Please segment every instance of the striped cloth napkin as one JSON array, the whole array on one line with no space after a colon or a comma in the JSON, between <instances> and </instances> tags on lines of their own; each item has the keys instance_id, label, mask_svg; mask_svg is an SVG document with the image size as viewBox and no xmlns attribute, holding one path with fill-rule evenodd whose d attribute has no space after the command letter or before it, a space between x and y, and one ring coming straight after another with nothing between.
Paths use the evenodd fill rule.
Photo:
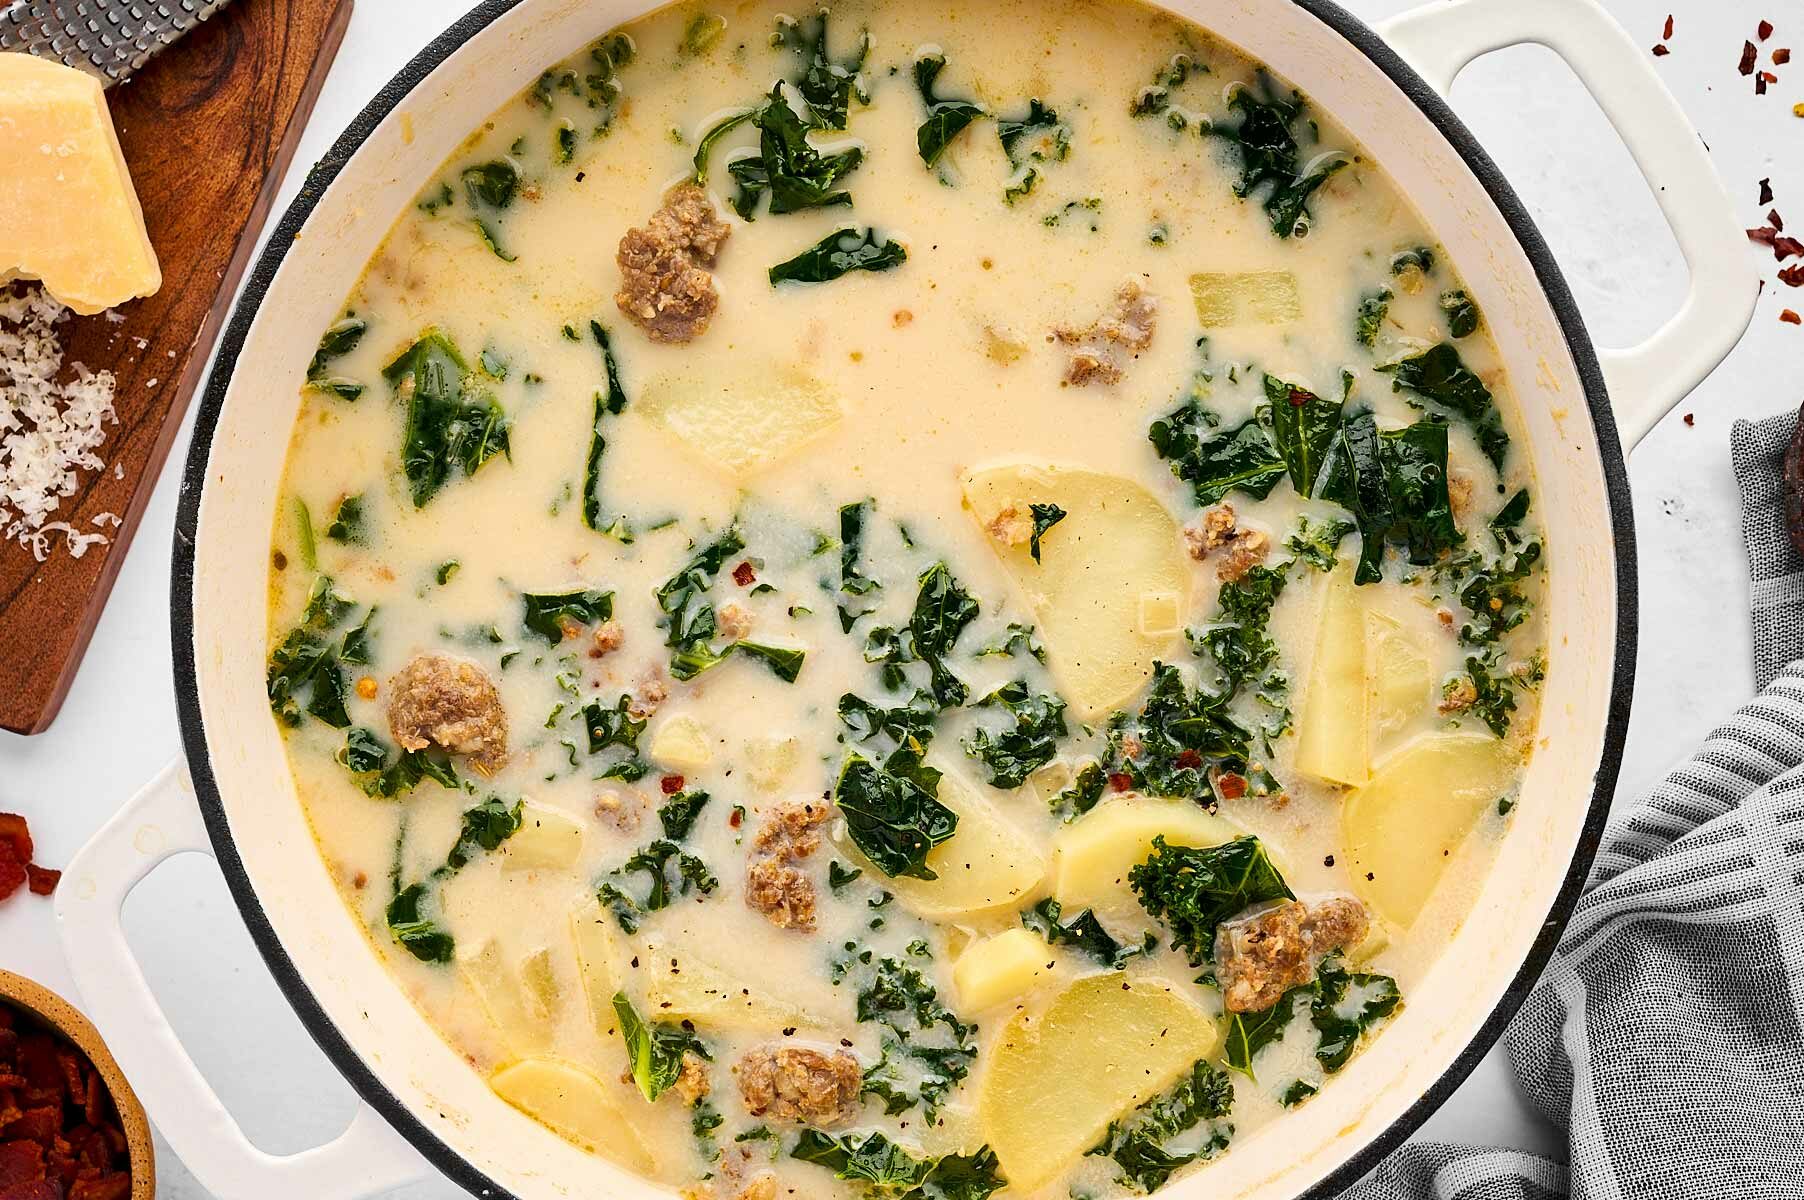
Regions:
<instances>
[{"instance_id":1,"label":"striped cloth napkin","mask_svg":"<svg viewBox=\"0 0 1804 1200\"><path fill-rule=\"evenodd\" d=\"M1506 1043L1519 1084L1541 1112L1567 1135L1566 1163L1516 1151L1422 1143L1405 1144L1342 1200L1681 1200L1797 1200L1804 1195L1804 571L1779 518L1780 458L1798 417L1786 414L1763 422L1737 422L1731 439L1751 569L1759 692L1607 834L1587 887L1553 960L1507 1032Z\"/></svg>"}]
</instances>

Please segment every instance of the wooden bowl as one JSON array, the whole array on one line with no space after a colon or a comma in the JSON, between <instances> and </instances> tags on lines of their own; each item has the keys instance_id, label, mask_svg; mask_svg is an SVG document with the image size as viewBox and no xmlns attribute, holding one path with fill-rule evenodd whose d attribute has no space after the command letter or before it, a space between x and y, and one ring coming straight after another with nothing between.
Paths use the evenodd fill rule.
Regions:
<instances>
[{"instance_id":1,"label":"wooden bowl","mask_svg":"<svg viewBox=\"0 0 1804 1200\"><path fill-rule=\"evenodd\" d=\"M132 1185L131 1200L154 1200L156 1183L154 1147L147 1115L95 1027L70 1003L49 990L21 976L0 969L0 1002L8 1003L60 1034L87 1056L108 1088L127 1143Z\"/></svg>"}]
</instances>

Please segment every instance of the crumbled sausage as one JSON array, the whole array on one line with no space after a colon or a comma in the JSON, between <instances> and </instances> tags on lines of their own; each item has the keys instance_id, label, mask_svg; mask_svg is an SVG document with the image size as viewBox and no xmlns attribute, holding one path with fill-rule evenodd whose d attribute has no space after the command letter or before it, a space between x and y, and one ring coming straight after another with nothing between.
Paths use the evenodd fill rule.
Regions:
<instances>
[{"instance_id":1,"label":"crumbled sausage","mask_svg":"<svg viewBox=\"0 0 1804 1200\"><path fill-rule=\"evenodd\" d=\"M472 662L443 655L422 655L412 660L387 683L390 695L388 718L391 733L403 750L416 751L435 745L454 753L468 755L474 768L491 775L507 758L508 721L495 683Z\"/></svg>"},{"instance_id":2,"label":"crumbled sausage","mask_svg":"<svg viewBox=\"0 0 1804 1200\"><path fill-rule=\"evenodd\" d=\"M598 795L593 806L596 819L607 821L622 831L630 831L637 828L646 806L642 798L635 795L622 795L619 791L608 790Z\"/></svg>"},{"instance_id":3,"label":"crumbled sausage","mask_svg":"<svg viewBox=\"0 0 1804 1200\"><path fill-rule=\"evenodd\" d=\"M718 629L722 637L730 641L739 641L749 635L754 625L754 617L750 611L739 605L730 603L721 606L717 611Z\"/></svg>"},{"instance_id":4,"label":"crumbled sausage","mask_svg":"<svg viewBox=\"0 0 1804 1200\"><path fill-rule=\"evenodd\" d=\"M1010 504L997 513L986 527L991 536L1005 546L1019 546L1029 543L1033 527L1032 515L1017 504Z\"/></svg>"},{"instance_id":5,"label":"crumbled sausage","mask_svg":"<svg viewBox=\"0 0 1804 1200\"><path fill-rule=\"evenodd\" d=\"M1255 530L1241 530L1229 543L1217 566L1217 578L1227 583L1237 581L1245 577L1252 569L1266 561L1270 547L1270 539L1265 533Z\"/></svg>"},{"instance_id":6,"label":"crumbled sausage","mask_svg":"<svg viewBox=\"0 0 1804 1200\"><path fill-rule=\"evenodd\" d=\"M812 931L815 927L816 892L812 880L800 869L771 858L754 858L747 865L746 899L748 906L762 913L778 928Z\"/></svg>"},{"instance_id":7,"label":"crumbled sausage","mask_svg":"<svg viewBox=\"0 0 1804 1200\"><path fill-rule=\"evenodd\" d=\"M669 696L668 684L660 674L652 674L645 677L635 689L629 707L629 713L636 719L643 719L653 714Z\"/></svg>"},{"instance_id":8,"label":"crumbled sausage","mask_svg":"<svg viewBox=\"0 0 1804 1200\"><path fill-rule=\"evenodd\" d=\"M711 1087L707 1062L693 1050L684 1052L679 1073L672 1089L686 1105L692 1105L710 1093Z\"/></svg>"},{"instance_id":9,"label":"crumbled sausage","mask_svg":"<svg viewBox=\"0 0 1804 1200\"><path fill-rule=\"evenodd\" d=\"M1455 470L1448 473L1447 479L1451 511L1457 523L1463 522L1470 509L1474 488L1474 482L1471 475L1462 471Z\"/></svg>"},{"instance_id":10,"label":"crumbled sausage","mask_svg":"<svg viewBox=\"0 0 1804 1200\"><path fill-rule=\"evenodd\" d=\"M1183 533L1190 556L1197 561L1202 561L1212 552L1229 542L1237 533L1237 517L1233 506L1224 502L1205 510L1202 514L1199 523L1184 527Z\"/></svg>"},{"instance_id":11,"label":"crumbled sausage","mask_svg":"<svg viewBox=\"0 0 1804 1200\"><path fill-rule=\"evenodd\" d=\"M710 270L732 228L720 220L703 190L692 184L676 188L643 227L631 228L620 242L616 260L622 275L622 286L615 296L617 306L655 341L678 343L691 341L705 331L720 301Z\"/></svg>"},{"instance_id":12,"label":"crumbled sausage","mask_svg":"<svg viewBox=\"0 0 1804 1200\"><path fill-rule=\"evenodd\" d=\"M592 648L590 652L592 657L601 657L620 648L624 640L624 631L620 622L611 619L601 623L594 631Z\"/></svg>"},{"instance_id":13,"label":"crumbled sausage","mask_svg":"<svg viewBox=\"0 0 1804 1200\"><path fill-rule=\"evenodd\" d=\"M767 816L753 843L753 853L747 864L746 900L749 907L764 914L778 928L812 931L815 926L816 890L811 878L795 865L813 854L820 844L820 826L831 817L831 809L823 804L789 802Z\"/></svg>"},{"instance_id":14,"label":"crumbled sausage","mask_svg":"<svg viewBox=\"0 0 1804 1200\"><path fill-rule=\"evenodd\" d=\"M1201 562L1220 549L1226 551L1217 561L1217 577L1224 582L1238 581L1267 558L1270 548L1270 537L1262 531L1238 528L1236 513L1231 505L1223 503L1204 511L1198 523L1184 527L1183 533L1188 551L1192 559Z\"/></svg>"},{"instance_id":15,"label":"crumbled sausage","mask_svg":"<svg viewBox=\"0 0 1804 1200\"><path fill-rule=\"evenodd\" d=\"M1461 674L1448 680L1443 686L1441 698L1436 707L1440 715L1447 716L1470 709L1478 699L1477 687L1471 677L1465 674Z\"/></svg>"},{"instance_id":16,"label":"crumbled sausage","mask_svg":"<svg viewBox=\"0 0 1804 1200\"><path fill-rule=\"evenodd\" d=\"M752 1116L825 1127L848 1118L856 1110L863 1079L862 1067L853 1055L842 1050L825 1052L800 1045L756 1048L743 1056L733 1069L744 1101Z\"/></svg>"},{"instance_id":17,"label":"crumbled sausage","mask_svg":"<svg viewBox=\"0 0 1804 1200\"><path fill-rule=\"evenodd\" d=\"M1058 341L1073 348L1065 376L1067 384L1086 386L1092 383L1113 384L1121 379L1123 371L1122 355L1136 356L1150 346L1156 327L1158 299L1146 291L1137 280L1129 280L1117 290L1114 311L1086 329L1059 328L1053 332Z\"/></svg>"},{"instance_id":18,"label":"crumbled sausage","mask_svg":"<svg viewBox=\"0 0 1804 1200\"><path fill-rule=\"evenodd\" d=\"M1332 951L1364 941L1370 922L1362 905L1349 897L1334 897L1311 905L1293 900L1262 908L1223 923L1218 930L1215 951L1217 973L1228 1012L1256 1012L1270 1009L1290 989L1310 982L1321 959Z\"/></svg>"}]
</instances>

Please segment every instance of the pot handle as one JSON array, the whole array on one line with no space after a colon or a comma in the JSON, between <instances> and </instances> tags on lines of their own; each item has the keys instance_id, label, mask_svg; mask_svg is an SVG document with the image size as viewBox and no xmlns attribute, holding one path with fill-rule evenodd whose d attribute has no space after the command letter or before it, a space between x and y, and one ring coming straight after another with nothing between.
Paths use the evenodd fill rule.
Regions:
<instances>
[{"instance_id":1,"label":"pot handle","mask_svg":"<svg viewBox=\"0 0 1804 1200\"><path fill-rule=\"evenodd\" d=\"M178 759L147 784L73 857L55 894L55 912L66 957L86 1008L162 1135L207 1191L220 1200L358 1200L428 1177L430 1168L371 1108L362 1103L345 1131L322 1146L283 1157L266 1153L250 1143L181 1044L148 985L123 932L120 910L133 888L168 858L187 852L213 853L186 768Z\"/></svg>"},{"instance_id":2,"label":"pot handle","mask_svg":"<svg viewBox=\"0 0 1804 1200\"><path fill-rule=\"evenodd\" d=\"M1601 350L1599 356L1625 451L1632 448L1727 356L1750 322L1759 291L1758 275L1748 254L1745 234L1700 137L1651 65L1651 59L1594 0L1434 0L1377 26L1379 34L1439 93L1446 95L1460 69L1483 54L1523 42L1540 43L1561 56L1587 87L1631 153L1661 207L1690 270L1689 292L1678 312L1644 342L1630 348Z\"/></svg>"}]
</instances>

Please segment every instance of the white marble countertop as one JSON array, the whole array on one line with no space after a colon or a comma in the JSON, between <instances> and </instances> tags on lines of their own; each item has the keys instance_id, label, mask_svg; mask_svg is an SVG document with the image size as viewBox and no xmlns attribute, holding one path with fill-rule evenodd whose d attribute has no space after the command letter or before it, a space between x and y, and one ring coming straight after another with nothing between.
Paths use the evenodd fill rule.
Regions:
<instances>
[{"instance_id":1,"label":"white marble countertop","mask_svg":"<svg viewBox=\"0 0 1804 1200\"><path fill-rule=\"evenodd\" d=\"M1730 423L1797 404L1804 392L1804 329L1778 323L1781 306L1804 308L1804 293L1774 284L1770 255L1749 247L1763 258L1767 289L1748 335L1726 363L1642 444L1631 460L1640 560L1641 614L1638 681L1618 804L1630 803L1752 690L1745 565L1727 447ZM1599 344L1626 344L1650 332L1678 306L1686 269L1646 186L1585 90L1548 50L1520 46L1474 64L1454 88L1454 104L1509 177L1546 233ZM154 988L195 1059L256 1144L275 1154L299 1150L331 1138L351 1116L354 1096L307 1037L258 959L211 859L173 861L138 890L126 912L127 929ZM30 740L0 733L0 809L27 813L44 863L63 863L116 807L179 751L169 659L168 589L177 476L189 442L183 430L64 710L51 731ZM1756 181L1770 176L1780 210L1804 225L1804 122L1790 111L1804 96L1804 64L1762 98L1734 70L1741 46L1760 18L1795 18L1770 44L1804 43L1804 15L1793 5L1753 0L1605 0L1636 40L1651 48L1669 11L1677 18L1671 53L1656 64L1707 143L1747 225L1761 224ZM464 5L438 0L361 0L279 202L285 206L303 174L368 98ZM1424 1137L1557 1149L1558 1137L1520 1100L1502 1053L1495 1050L1423 1130ZM0 965L72 994L47 902L22 894L0 908ZM206 1193L164 1146L159 1179L165 1200L204 1200ZM438 1179L401 1192L412 1200L454 1200L462 1191ZM1407 0L1342 0L1374 21L1408 7Z\"/></svg>"}]
</instances>

